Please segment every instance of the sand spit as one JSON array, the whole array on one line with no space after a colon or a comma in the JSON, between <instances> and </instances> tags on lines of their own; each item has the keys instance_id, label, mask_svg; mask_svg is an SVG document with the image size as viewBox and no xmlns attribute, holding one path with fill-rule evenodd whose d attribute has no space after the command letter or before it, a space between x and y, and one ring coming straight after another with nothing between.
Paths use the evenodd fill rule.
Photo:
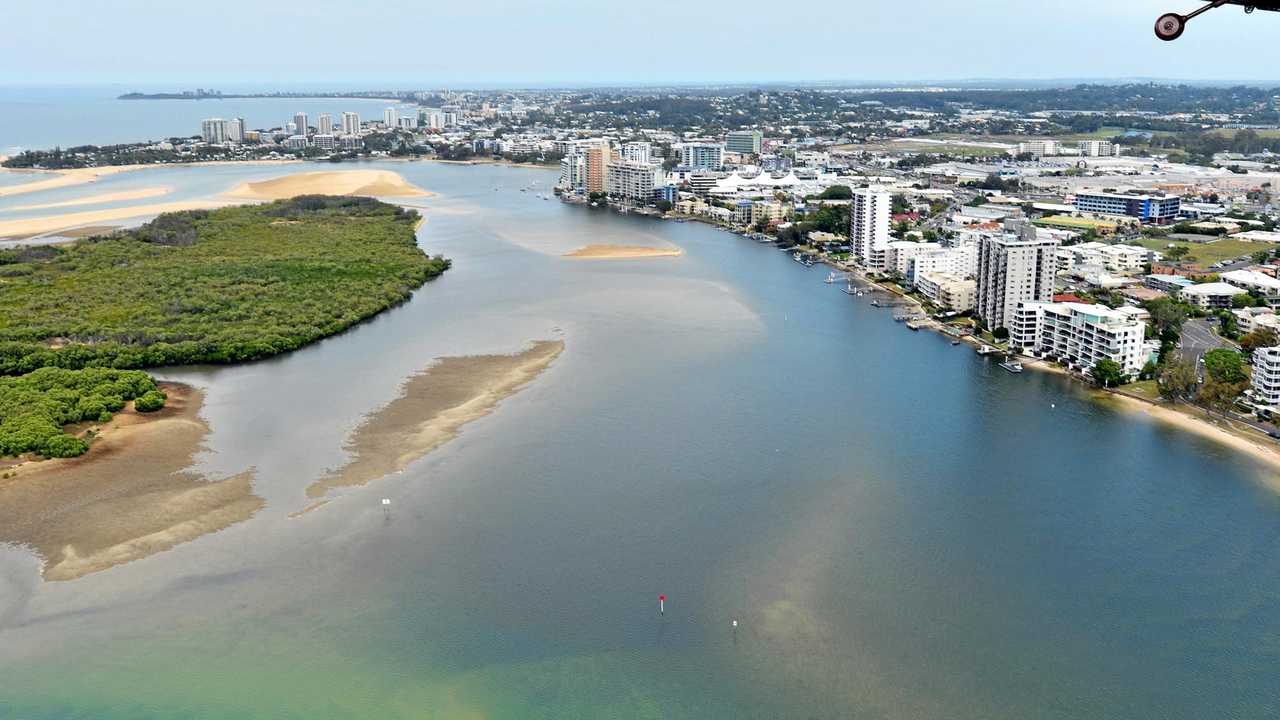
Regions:
<instances>
[{"instance_id":1,"label":"sand spit","mask_svg":"<svg viewBox=\"0 0 1280 720\"><path fill-rule=\"evenodd\" d=\"M144 168L152 166L144 165L122 165L113 166L50 171L39 170L34 172L41 174L50 174L54 176L28 183L9 186L0 186L0 197L38 192L90 183L95 181L102 177Z\"/></svg>"},{"instance_id":2,"label":"sand spit","mask_svg":"<svg viewBox=\"0 0 1280 720\"><path fill-rule=\"evenodd\" d=\"M171 193L172 189L168 187L150 187L135 190L112 193L105 193L78 198L65 201L21 206L12 208L15 211L24 211L70 207L147 199L161 196Z\"/></svg>"},{"instance_id":3,"label":"sand spit","mask_svg":"<svg viewBox=\"0 0 1280 720\"><path fill-rule=\"evenodd\" d=\"M659 248L638 246L614 245L592 244L566 254L565 257L583 259L629 259L667 257L674 257L682 255L683 251L678 248Z\"/></svg>"},{"instance_id":4,"label":"sand spit","mask_svg":"<svg viewBox=\"0 0 1280 720\"><path fill-rule=\"evenodd\" d=\"M213 200L195 200L132 206L5 221L0 221L0 238L28 238L90 225L100 225L104 223L185 210L208 209L222 207L231 203Z\"/></svg>"},{"instance_id":5,"label":"sand spit","mask_svg":"<svg viewBox=\"0 0 1280 720\"><path fill-rule=\"evenodd\" d=\"M258 200L274 200L291 198L299 195L312 194L388 197L413 197L430 196L431 193L411 185L399 173L383 170L352 170L348 171L326 171L299 173L257 182L243 183L228 193L228 197Z\"/></svg>"},{"instance_id":6,"label":"sand spit","mask_svg":"<svg viewBox=\"0 0 1280 720\"><path fill-rule=\"evenodd\" d=\"M125 410L103 428L88 453L80 458L26 462L16 466L16 475L0 481L0 541L33 548L44 560L43 576L47 581L70 580L151 555L246 520L263 507L264 501L252 493L252 471L212 483L187 472L209 429L199 416L203 395L184 385L166 384L162 387L170 398L164 409L150 416ZM5 466L3 472L15 472L15 466Z\"/></svg>"},{"instance_id":7,"label":"sand spit","mask_svg":"<svg viewBox=\"0 0 1280 720\"><path fill-rule=\"evenodd\" d=\"M492 355L442 358L404 383L399 397L369 415L350 435L345 447L351 458L350 462L309 486L306 493L310 497L321 497L331 488L361 485L406 468L411 463L456 437L461 427L492 412L500 401L523 388L551 365L564 349L564 341L540 341L516 355Z\"/></svg>"}]
</instances>

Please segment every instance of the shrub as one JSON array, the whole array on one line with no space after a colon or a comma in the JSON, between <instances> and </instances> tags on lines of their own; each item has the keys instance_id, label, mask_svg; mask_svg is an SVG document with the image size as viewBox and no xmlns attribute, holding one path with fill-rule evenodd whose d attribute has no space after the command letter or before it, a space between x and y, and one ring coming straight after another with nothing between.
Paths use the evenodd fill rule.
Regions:
<instances>
[{"instance_id":1,"label":"shrub","mask_svg":"<svg viewBox=\"0 0 1280 720\"><path fill-rule=\"evenodd\" d=\"M166 399L165 395L157 390L151 390L138 397L135 403L135 409L140 412L147 413L157 411L164 407Z\"/></svg>"}]
</instances>

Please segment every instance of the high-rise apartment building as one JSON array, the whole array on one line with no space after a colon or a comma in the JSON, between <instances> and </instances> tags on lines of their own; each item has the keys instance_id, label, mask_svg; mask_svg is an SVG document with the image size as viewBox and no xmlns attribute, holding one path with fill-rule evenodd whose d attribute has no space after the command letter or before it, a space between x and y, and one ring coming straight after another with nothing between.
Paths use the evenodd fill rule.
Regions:
<instances>
[{"instance_id":1,"label":"high-rise apartment building","mask_svg":"<svg viewBox=\"0 0 1280 720\"><path fill-rule=\"evenodd\" d=\"M357 112L342 112L341 118L342 128L342 133L346 135L355 135L359 134L361 127L360 115Z\"/></svg>"},{"instance_id":2,"label":"high-rise apartment building","mask_svg":"<svg viewBox=\"0 0 1280 720\"><path fill-rule=\"evenodd\" d=\"M218 144L225 143L228 138L227 120L219 118L213 118L202 121L201 130L202 139L206 142L212 144Z\"/></svg>"},{"instance_id":3,"label":"high-rise apartment building","mask_svg":"<svg viewBox=\"0 0 1280 720\"><path fill-rule=\"evenodd\" d=\"M1006 326L1011 322L1020 303L1052 301L1056 268L1057 239L1038 239L1034 226L1024 222L1007 222L1005 234L983 236L979 244L977 314L992 330Z\"/></svg>"},{"instance_id":4,"label":"high-rise apartment building","mask_svg":"<svg viewBox=\"0 0 1280 720\"><path fill-rule=\"evenodd\" d=\"M308 120L305 112L295 113L293 121L295 126L295 130L297 134L306 135L308 131Z\"/></svg>"},{"instance_id":5,"label":"high-rise apartment building","mask_svg":"<svg viewBox=\"0 0 1280 720\"><path fill-rule=\"evenodd\" d=\"M652 150L650 142L630 142L622 145L621 152L621 156L624 161L639 163L650 163L652 155Z\"/></svg>"},{"instance_id":6,"label":"high-rise apartment building","mask_svg":"<svg viewBox=\"0 0 1280 720\"><path fill-rule=\"evenodd\" d=\"M646 204L653 199L655 189L663 184L663 173L661 167L645 162L622 160L618 162L609 164L606 171L607 175L606 188L609 196L624 198L631 201Z\"/></svg>"},{"instance_id":7,"label":"high-rise apartment building","mask_svg":"<svg viewBox=\"0 0 1280 720\"><path fill-rule=\"evenodd\" d=\"M383 123L387 128L396 128L398 125L398 113L395 107L389 107L384 110Z\"/></svg>"},{"instance_id":8,"label":"high-rise apartment building","mask_svg":"<svg viewBox=\"0 0 1280 720\"><path fill-rule=\"evenodd\" d=\"M240 143L245 142L247 129L243 118L236 117L229 121L227 128L227 137L231 142Z\"/></svg>"},{"instance_id":9,"label":"high-rise apartment building","mask_svg":"<svg viewBox=\"0 0 1280 720\"><path fill-rule=\"evenodd\" d=\"M850 203L850 228L849 235L852 255L865 266L882 269L884 261L883 255L891 240L890 229L891 194L879 188L862 188L854 190Z\"/></svg>"},{"instance_id":10,"label":"high-rise apartment building","mask_svg":"<svg viewBox=\"0 0 1280 720\"><path fill-rule=\"evenodd\" d=\"M685 143L681 148L681 166L711 170L720 170L723 166L723 149L719 144L707 143Z\"/></svg>"},{"instance_id":11,"label":"high-rise apartment building","mask_svg":"<svg viewBox=\"0 0 1280 720\"><path fill-rule=\"evenodd\" d=\"M332 116L328 113L322 113L318 116L317 123L317 129L319 134L327 135L331 135L333 130Z\"/></svg>"},{"instance_id":12,"label":"high-rise apartment building","mask_svg":"<svg viewBox=\"0 0 1280 720\"><path fill-rule=\"evenodd\" d=\"M602 139L586 148L586 190L591 193L602 193L607 191L608 166L611 162L611 147L608 139Z\"/></svg>"}]
</instances>

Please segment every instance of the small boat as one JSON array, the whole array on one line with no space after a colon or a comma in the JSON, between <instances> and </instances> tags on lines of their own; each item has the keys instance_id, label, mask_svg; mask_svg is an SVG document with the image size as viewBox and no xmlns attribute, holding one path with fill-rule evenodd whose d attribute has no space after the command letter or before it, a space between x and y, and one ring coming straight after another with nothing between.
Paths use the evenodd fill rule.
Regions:
<instances>
[{"instance_id":1,"label":"small boat","mask_svg":"<svg viewBox=\"0 0 1280 720\"><path fill-rule=\"evenodd\" d=\"M849 295L860 296L861 294L850 282L842 291Z\"/></svg>"},{"instance_id":2,"label":"small boat","mask_svg":"<svg viewBox=\"0 0 1280 720\"><path fill-rule=\"evenodd\" d=\"M961 344L961 341L958 339L954 339L950 342L952 346L956 346Z\"/></svg>"},{"instance_id":3,"label":"small boat","mask_svg":"<svg viewBox=\"0 0 1280 720\"><path fill-rule=\"evenodd\" d=\"M918 331L921 327L921 322L914 320L906 322L906 326L913 331Z\"/></svg>"},{"instance_id":4,"label":"small boat","mask_svg":"<svg viewBox=\"0 0 1280 720\"><path fill-rule=\"evenodd\" d=\"M1021 363L1013 361L1007 361L999 364L1000 367L1011 373L1017 374L1023 372L1023 367Z\"/></svg>"}]
</instances>

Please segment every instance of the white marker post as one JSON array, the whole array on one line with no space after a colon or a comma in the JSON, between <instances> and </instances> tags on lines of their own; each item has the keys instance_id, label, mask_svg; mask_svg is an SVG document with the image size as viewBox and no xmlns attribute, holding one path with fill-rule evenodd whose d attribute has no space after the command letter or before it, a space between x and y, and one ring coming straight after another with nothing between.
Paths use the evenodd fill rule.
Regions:
<instances>
[{"instance_id":1,"label":"white marker post","mask_svg":"<svg viewBox=\"0 0 1280 720\"><path fill-rule=\"evenodd\" d=\"M382 498L381 503L383 507L384 511L384 516L389 519L390 513L391 500L388 498Z\"/></svg>"},{"instance_id":2,"label":"white marker post","mask_svg":"<svg viewBox=\"0 0 1280 720\"><path fill-rule=\"evenodd\" d=\"M665 594L659 596L660 615L665 615L665 602L666 598Z\"/></svg>"}]
</instances>

